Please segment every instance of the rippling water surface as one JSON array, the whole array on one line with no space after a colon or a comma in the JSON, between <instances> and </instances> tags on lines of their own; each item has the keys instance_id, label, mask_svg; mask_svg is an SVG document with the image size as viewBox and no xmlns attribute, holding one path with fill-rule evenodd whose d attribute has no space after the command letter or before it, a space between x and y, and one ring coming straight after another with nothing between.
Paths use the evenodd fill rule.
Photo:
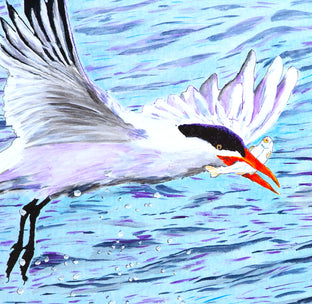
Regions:
<instances>
[{"instance_id":1,"label":"rippling water surface","mask_svg":"<svg viewBox=\"0 0 312 304\"><path fill-rule=\"evenodd\" d=\"M37 225L37 241L35 255L27 282L24 286L16 266L8 283L4 275L10 248L17 238L20 208L32 199L32 192L11 192L0 196L0 298L3 303L181 303L312 303L312 155L312 90L312 1L191 1L123 0L107 1L91 0L87 1L68 1L69 14L80 58L88 75L101 88L110 90L123 105L136 110L142 105L173 93L180 93L190 84L199 87L204 80L216 71L220 77L220 85L224 85L237 73L249 50L253 48L257 54L257 78L261 77L274 57L280 54L286 67L293 65L300 71L300 78L294 94L278 122L267 134L275 140L275 150L268 164L280 181L281 188L278 196L239 176L221 176L213 180L205 174L157 185L124 185L84 193L79 197L61 197L48 205L42 212ZM13 135L1 116L1 148L7 147ZM6 18L5 2L1 0L0 13ZM5 83L6 72L1 70L1 85ZM22 12L21 1L13 1L17 9Z\"/></svg>"}]
</instances>

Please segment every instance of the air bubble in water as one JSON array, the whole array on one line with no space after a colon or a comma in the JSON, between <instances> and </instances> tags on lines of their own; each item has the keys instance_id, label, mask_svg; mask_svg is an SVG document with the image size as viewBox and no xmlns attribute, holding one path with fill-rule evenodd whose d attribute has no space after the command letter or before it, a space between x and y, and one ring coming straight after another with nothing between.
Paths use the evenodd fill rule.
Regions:
<instances>
[{"instance_id":1,"label":"air bubble in water","mask_svg":"<svg viewBox=\"0 0 312 304\"><path fill-rule=\"evenodd\" d=\"M171 244L173 240L170 238L167 240L168 245L169 244Z\"/></svg>"},{"instance_id":2,"label":"air bubble in water","mask_svg":"<svg viewBox=\"0 0 312 304\"><path fill-rule=\"evenodd\" d=\"M78 280L80 275L80 273L77 273L73 275L73 280Z\"/></svg>"},{"instance_id":3,"label":"air bubble in water","mask_svg":"<svg viewBox=\"0 0 312 304\"><path fill-rule=\"evenodd\" d=\"M22 288L18 288L17 290L17 294L22 295L24 293L24 289Z\"/></svg>"},{"instance_id":4,"label":"air bubble in water","mask_svg":"<svg viewBox=\"0 0 312 304\"><path fill-rule=\"evenodd\" d=\"M81 191L77 189L77 190L74 191L74 196L77 197L81 196Z\"/></svg>"},{"instance_id":5,"label":"air bubble in water","mask_svg":"<svg viewBox=\"0 0 312 304\"><path fill-rule=\"evenodd\" d=\"M158 192L157 192L155 193L154 194L154 198L160 198L161 196L162 195Z\"/></svg>"},{"instance_id":6,"label":"air bubble in water","mask_svg":"<svg viewBox=\"0 0 312 304\"><path fill-rule=\"evenodd\" d=\"M69 256L66 254L63 256L65 260L69 259Z\"/></svg>"},{"instance_id":7,"label":"air bubble in water","mask_svg":"<svg viewBox=\"0 0 312 304\"><path fill-rule=\"evenodd\" d=\"M123 235L123 231L121 229L118 233L118 237L122 237Z\"/></svg>"},{"instance_id":8,"label":"air bubble in water","mask_svg":"<svg viewBox=\"0 0 312 304\"><path fill-rule=\"evenodd\" d=\"M40 260L36 260L35 262L35 266L36 264L37 266L41 264L41 261Z\"/></svg>"},{"instance_id":9,"label":"air bubble in water","mask_svg":"<svg viewBox=\"0 0 312 304\"><path fill-rule=\"evenodd\" d=\"M23 259L20 259L19 262L20 266L24 266L26 263L27 262Z\"/></svg>"},{"instance_id":10,"label":"air bubble in water","mask_svg":"<svg viewBox=\"0 0 312 304\"><path fill-rule=\"evenodd\" d=\"M45 263L49 262L49 257L45 257L44 260Z\"/></svg>"},{"instance_id":11,"label":"air bubble in water","mask_svg":"<svg viewBox=\"0 0 312 304\"><path fill-rule=\"evenodd\" d=\"M161 249L161 247L160 246L156 246L155 250L158 251L162 250Z\"/></svg>"}]
</instances>

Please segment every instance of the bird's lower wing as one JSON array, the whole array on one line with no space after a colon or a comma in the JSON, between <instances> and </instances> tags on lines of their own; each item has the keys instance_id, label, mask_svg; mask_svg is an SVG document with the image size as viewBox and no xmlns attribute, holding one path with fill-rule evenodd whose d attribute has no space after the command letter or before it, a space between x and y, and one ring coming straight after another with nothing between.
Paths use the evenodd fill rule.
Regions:
<instances>
[{"instance_id":1,"label":"bird's lower wing","mask_svg":"<svg viewBox=\"0 0 312 304\"><path fill-rule=\"evenodd\" d=\"M4 108L7 124L12 126L17 136L23 140L26 146L49 144L64 142L89 141L124 141L129 140L135 130L121 119L114 110L116 104L108 94L94 87L83 72L77 55L68 20L64 0L24 0L24 6L26 18L22 19L12 6L8 4L8 9L11 25L1 17L1 23L4 34L0 42L0 64L8 70L9 76L4 92Z\"/></svg>"},{"instance_id":2,"label":"bird's lower wing","mask_svg":"<svg viewBox=\"0 0 312 304\"><path fill-rule=\"evenodd\" d=\"M283 65L280 57L277 57L269 67L266 74L255 89L255 73L256 57L254 51L251 49L237 76L219 91L217 74L214 74L205 81L198 90L191 86L184 92L180 96L174 95L169 96L167 100L163 99L156 100L154 104L143 107L143 113L155 119L162 119L166 118L171 119L177 124L198 123L220 125L227 127L240 136L246 144L250 143L266 132L276 121L285 107L298 78L298 72L291 66L282 78L283 69Z\"/></svg>"}]
</instances>

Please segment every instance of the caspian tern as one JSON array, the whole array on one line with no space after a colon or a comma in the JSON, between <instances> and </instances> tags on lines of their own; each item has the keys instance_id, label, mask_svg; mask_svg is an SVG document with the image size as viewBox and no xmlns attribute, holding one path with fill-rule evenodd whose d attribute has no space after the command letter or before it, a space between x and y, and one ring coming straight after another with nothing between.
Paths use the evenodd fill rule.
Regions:
<instances>
[{"instance_id":1,"label":"caspian tern","mask_svg":"<svg viewBox=\"0 0 312 304\"><path fill-rule=\"evenodd\" d=\"M41 209L55 196L86 185L103 186L132 182L155 183L203 172L207 165L218 167L242 161L268 176L278 185L278 181L271 171L249 152L246 145L257 139L275 123L286 104L297 81L298 72L291 66L283 76L283 66L280 56L275 59L256 88L254 74L256 59L254 51L250 51L245 62L236 77L219 90L217 77L215 73L203 83L199 90L191 86L180 95L172 95L166 99L159 99L152 105L143 107L140 113L127 110L118 104L108 93L97 88L87 77L79 61L68 19L64 0L24 0L24 10L26 18L22 18L11 5L7 5L11 24L1 18L4 35L0 42L0 63L9 73L4 92L4 111L7 124L11 125L17 136L10 147L0 153L0 190L35 189L39 198L47 198L40 203L35 199L23 208L19 238L10 255L7 272L8 278L21 252L25 249L20 265L24 281L34 250L35 221ZM28 245L23 248L23 231L28 215L30 219L30 239Z\"/></svg>"}]
</instances>

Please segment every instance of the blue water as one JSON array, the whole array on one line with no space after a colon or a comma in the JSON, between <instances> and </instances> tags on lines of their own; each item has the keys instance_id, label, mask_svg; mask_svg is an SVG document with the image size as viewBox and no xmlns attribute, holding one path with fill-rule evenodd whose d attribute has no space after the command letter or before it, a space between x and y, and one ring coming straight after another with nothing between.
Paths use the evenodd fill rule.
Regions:
<instances>
[{"instance_id":1,"label":"blue water","mask_svg":"<svg viewBox=\"0 0 312 304\"><path fill-rule=\"evenodd\" d=\"M17 267L13 270L9 283L4 276L11 245L16 241L19 224L19 210L34 197L32 192L9 192L0 196L0 302L5 303L106 303L114 304L173 303L312 303L312 134L312 55L312 1L193 1L121 0L109 1L91 0L87 1L69 1L68 8L75 39L81 61L90 78L101 88L109 90L125 106L137 110L140 106L173 93L180 93L190 84L199 87L203 81L217 71L222 86L238 72L249 50L253 48L257 54L257 78L263 76L268 65L277 55L281 56L286 67L295 66L300 72L299 82L285 110L276 124L267 134L274 138L275 148L268 165L279 179L281 187L279 196L239 176L221 176L213 180L206 174L155 185L122 185L84 193L79 197L58 197L43 210L37 224L37 241L35 255L29 273L29 279L24 286ZM14 135L1 116L1 148L7 146ZM6 18L5 2L1 0L0 13ZM6 72L0 70L1 84L5 83ZM21 1L12 1L18 10L22 11Z\"/></svg>"}]
</instances>

